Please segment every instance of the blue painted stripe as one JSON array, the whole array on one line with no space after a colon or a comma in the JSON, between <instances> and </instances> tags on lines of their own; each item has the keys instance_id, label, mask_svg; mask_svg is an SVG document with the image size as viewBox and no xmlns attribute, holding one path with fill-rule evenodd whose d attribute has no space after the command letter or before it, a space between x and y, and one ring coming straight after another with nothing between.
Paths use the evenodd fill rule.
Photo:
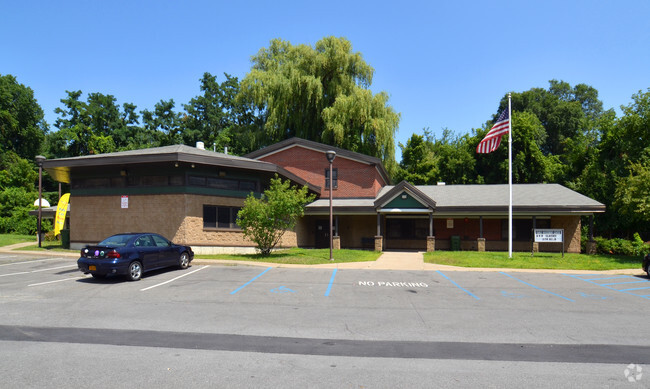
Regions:
<instances>
[{"instance_id":1,"label":"blue painted stripe","mask_svg":"<svg viewBox=\"0 0 650 389\"><path fill-rule=\"evenodd\" d=\"M272 267L268 267L268 268L258 275L246 283L230 293L232 295L236 293L242 289L247 286L267 272L272 269Z\"/></svg>"},{"instance_id":2,"label":"blue painted stripe","mask_svg":"<svg viewBox=\"0 0 650 389\"><path fill-rule=\"evenodd\" d=\"M438 270L437 272L452 283L457 287L476 299L479 300L481 299L474 294L466 289L462 287L458 284L443 273L442 272Z\"/></svg>"},{"instance_id":3,"label":"blue painted stripe","mask_svg":"<svg viewBox=\"0 0 650 389\"><path fill-rule=\"evenodd\" d=\"M630 278L630 276L625 275L623 276L604 277L586 279L582 278L580 278L586 281L593 281L600 280L615 279L626 278Z\"/></svg>"},{"instance_id":4,"label":"blue painted stripe","mask_svg":"<svg viewBox=\"0 0 650 389\"><path fill-rule=\"evenodd\" d=\"M632 295L633 296L642 297L640 298L650 299L650 295L645 296L633 293L627 291L621 290L616 289L609 286L605 286L587 279L580 278L570 274L563 274L563 275L581 280L587 282L615 291Z\"/></svg>"},{"instance_id":5,"label":"blue painted stripe","mask_svg":"<svg viewBox=\"0 0 650 389\"><path fill-rule=\"evenodd\" d=\"M603 286L616 285L627 284L642 283L649 282L647 281L629 281L625 282L612 283L602 284L599 285Z\"/></svg>"},{"instance_id":6,"label":"blue painted stripe","mask_svg":"<svg viewBox=\"0 0 650 389\"><path fill-rule=\"evenodd\" d=\"M544 292L564 299L568 301L574 302L574 300L569 298L549 291L531 284L517 278L504 272L500 272L500 273L509 277L519 282L532 287L536 289Z\"/></svg>"},{"instance_id":7,"label":"blue painted stripe","mask_svg":"<svg viewBox=\"0 0 650 389\"><path fill-rule=\"evenodd\" d=\"M326 297L330 295L331 289L335 278L336 272L337 274L337 269L334 269L327 289L325 293L325 295Z\"/></svg>"},{"instance_id":8,"label":"blue painted stripe","mask_svg":"<svg viewBox=\"0 0 650 389\"><path fill-rule=\"evenodd\" d=\"M619 291L628 291L637 290L650 289L650 285L649 287L633 288L627 289L623 289Z\"/></svg>"}]
</instances>

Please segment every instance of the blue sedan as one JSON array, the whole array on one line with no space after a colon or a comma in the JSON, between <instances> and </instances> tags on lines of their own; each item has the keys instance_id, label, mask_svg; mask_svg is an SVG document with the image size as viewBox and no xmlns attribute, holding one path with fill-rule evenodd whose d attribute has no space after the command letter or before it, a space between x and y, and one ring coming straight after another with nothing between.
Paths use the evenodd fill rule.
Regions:
<instances>
[{"instance_id":1,"label":"blue sedan","mask_svg":"<svg viewBox=\"0 0 650 389\"><path fill-rule=\"evenodd\" d=\"M190 246L176 245L160 235L152 233L129 233L113 235L94 246L87 246L81 250L81 256L77 261L79 270L86 274L90 273L94 278L103 278L109 275L125 275L128 280L134 281L139 280L144 272L174 266L184 269L188 267L193 258L194 254Z\"/></svg>"}]
</instances>

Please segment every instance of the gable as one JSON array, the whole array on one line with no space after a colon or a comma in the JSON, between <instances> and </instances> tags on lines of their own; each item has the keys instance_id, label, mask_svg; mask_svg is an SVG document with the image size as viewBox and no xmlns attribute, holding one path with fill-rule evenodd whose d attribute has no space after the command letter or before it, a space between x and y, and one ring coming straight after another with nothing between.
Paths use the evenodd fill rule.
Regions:
<instances>
[{"instance_id":1,"label":"gable","mask_svg":"<svg viewBox=\"0 0 650 389\"><path fill-rule=\"evenodd\" d=\"M405 191L404 191L399 194L392 200L383 206L385 208L391 208L414 209L428 209L427 205L423 204L411 195Z\"/></svg>"}]
</instances>

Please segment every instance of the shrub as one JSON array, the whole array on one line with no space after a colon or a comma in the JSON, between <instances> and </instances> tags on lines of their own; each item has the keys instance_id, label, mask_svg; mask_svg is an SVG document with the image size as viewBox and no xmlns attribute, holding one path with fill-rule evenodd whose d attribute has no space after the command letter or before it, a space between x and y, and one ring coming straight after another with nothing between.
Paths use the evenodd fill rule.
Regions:
<instances>
[{"instance_id":1,"label":"shrub","mask_svg":"<svg viewBox=\"0 0 650 389\"><path fill-rule=\"evenodd\" d=\"M631 256L643 256L650 253L650 245L643 242L638 233L635 233L632 241L618 238L611 239L607 239L600 237L594 237L597 247L597 253Z\"/></svg>"}]
</instances>

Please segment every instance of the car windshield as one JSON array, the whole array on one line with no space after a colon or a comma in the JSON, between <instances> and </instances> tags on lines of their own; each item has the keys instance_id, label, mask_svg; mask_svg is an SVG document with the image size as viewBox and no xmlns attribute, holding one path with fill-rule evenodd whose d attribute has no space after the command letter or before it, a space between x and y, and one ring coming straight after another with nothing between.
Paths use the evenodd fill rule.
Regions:
<instances>
[{"instance_id":1,"label":"car windshield","mask_svg":"<svg viewBox=\"0 0 650 389\"><path fill-rule=\"evenodd\" d=\"M130 234L121 234L119 235L115 235L105 239L98 244L98 246L115 247L125 247L129 240L135 236Z\"/></svg>"}]
</instances>

